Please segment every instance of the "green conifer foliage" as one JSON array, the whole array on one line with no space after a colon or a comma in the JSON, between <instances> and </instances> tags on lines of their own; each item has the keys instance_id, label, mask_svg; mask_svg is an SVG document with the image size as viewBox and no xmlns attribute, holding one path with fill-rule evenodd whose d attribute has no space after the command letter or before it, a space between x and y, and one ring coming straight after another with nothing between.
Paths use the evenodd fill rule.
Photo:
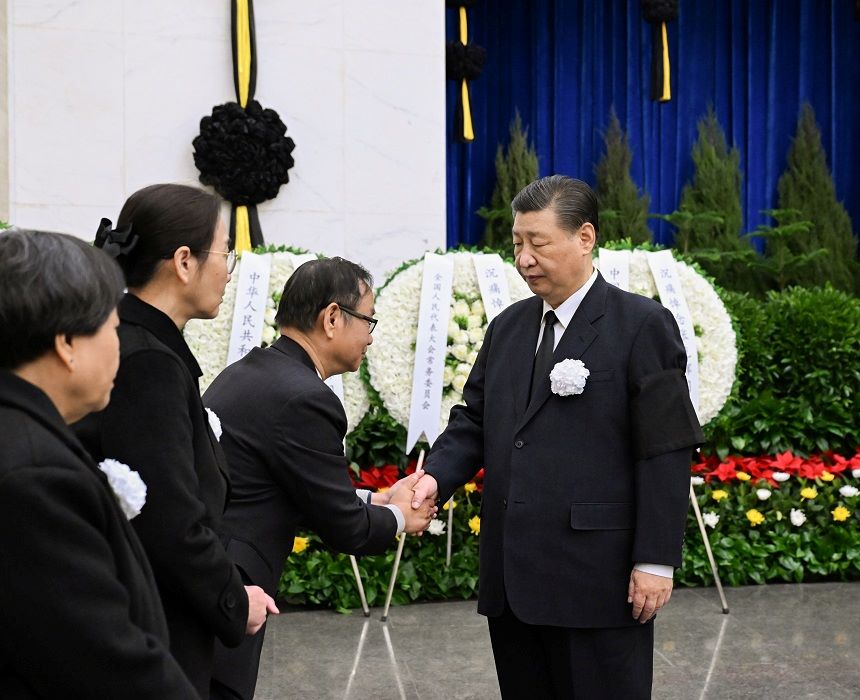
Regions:
<instances>
[{"instance_id":1,"label":"green conifer foliage","mask_svg":"<svg viewBox=\"0 0 860 700\"><path fill-rule=\"evenodd\" d=\"M504 152L501 143L497 149L495 164L497 179L492 195L489 207L483 207L476 213L487 221L482 242L483 247L495 249L509 256L512 251L512 235L513 217L511 209L512 199L521 189L538 177L538 158L533 145L529 143L527 129L524 129L518 112L510 126L510 142Z\"/></svg>"},{"instance_id":2,"label":"green conifer foliage","mask_svg":"<svg viewBox=\"0 0 860 700\"><path fill-rule=\"evenodd\" d=\"M822 286L829 280L838 289L856 293L860 292L860 266L857 261L857 240L853 233L850 217L841 202L837 201L835 189L813 110L808 103L802 107L796 133L787 156L787 168L778 181L778 205L780 209L798 210L797 218L811 222L812 228L804 235L791 238L785 244L790 252L797 255L804 255L821 248L828 250L828 255L814 257L801 269L794 270L794 283L804 286Z\"/></svg>"},{"instance_id":3,"label":"green conifer foliage","mask_svg":"<svg viewBox=\"0 0 860 700\"><path fill-rule=\"evenodd\" d=\"M610 122L604 135L605 153L595 168L597 192L600 203L599 221L600 225L600 240L606 241L630 238L636 244L651 241L652 235L647 223L650 199L646 193L640 196L639 191L630 174L632 155L627 136L623 130L613 107L610 114Z\"/></svg>"},{"instance_id":4,"label":"green conifer foliage","mask_svg":"<svg viewBox=\"0 0 860 700\"><path fill-rule=\"evenodd\" d=\"M690 252L698 249L728 251L737 251L748 247L747 243L741 239L742 215L740 200L741 175L739 166L740 156L737 149L728 149L723 131L712 108L698 123L698 138L692 150L695 172L692 180L682 190L680 211L691 215L687 226L679 229L675 245L683 252Z\"/></svg>"}]
</instances>

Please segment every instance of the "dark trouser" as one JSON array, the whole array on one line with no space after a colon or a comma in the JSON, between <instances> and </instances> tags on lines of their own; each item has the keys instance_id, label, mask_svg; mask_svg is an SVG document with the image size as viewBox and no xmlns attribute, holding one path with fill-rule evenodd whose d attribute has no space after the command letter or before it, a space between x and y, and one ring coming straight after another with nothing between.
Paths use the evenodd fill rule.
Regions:
<instances>
[{"instance_id":1,"label":"dark trouser","mask_svg":"<svg viewBox=\"0 0 860 700\"><path fill-rule=\"evenodd\" d=\"M216 640L212 679L210 689L210 700L251 700L254 696L265 632L268 625L264 625L254 636L246 637L238 647L228 648Z\"/></svg>"},{"instance_id":2,"label":"dark trouser","mask_svg":"<svg viewBox=\"0 0 860 700\"><path fill-rule=\"evenodd\" d=\"M651 697L653 666L653 622L623 628L578 629L525 624L517 619L506 604L503 615L487 619L502 697L508 700L555 698L569 700L646 700Z\"/></svg>"}]
</instances>

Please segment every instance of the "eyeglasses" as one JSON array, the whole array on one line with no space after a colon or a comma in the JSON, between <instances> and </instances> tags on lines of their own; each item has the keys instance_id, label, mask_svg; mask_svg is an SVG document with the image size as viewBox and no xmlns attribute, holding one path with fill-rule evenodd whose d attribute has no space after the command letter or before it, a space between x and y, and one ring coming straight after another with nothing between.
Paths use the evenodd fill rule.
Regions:
<instances>
[{"instance_id":1,"label":"eyeglasses","mask_svg":"<svg viewBox=\"0 0 860 700\"><path fill-rule=\"evenodd\" d=\"M367 322L369 326L368 332L372 334L378 322L378 320L360 313L356 311L346 307L339 305L339 308L344 312L352 316L363 320Z\"/></svg>"},{"instance_id":2,"label":"eyeglasses","mask_svg":"<svg viewBox=\"0 0 860 700\"><path fill-rule=\"evenodd\" d=\"M230 275L234 270L236 265L237 259L237 255L235 249L226 252L222 251L210 250L201 250L200 252L214 253L224 255L226 256L227 271Z\"/></svg>"}]
</instances>

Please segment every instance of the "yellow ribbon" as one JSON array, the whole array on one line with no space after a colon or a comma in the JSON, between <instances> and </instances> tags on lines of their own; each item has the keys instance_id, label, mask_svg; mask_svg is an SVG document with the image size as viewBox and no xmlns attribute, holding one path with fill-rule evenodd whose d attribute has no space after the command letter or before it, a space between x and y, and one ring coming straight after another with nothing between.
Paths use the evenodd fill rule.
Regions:
<instances>
[{"instance_id":1,"label":"yellow ribbon","mask_svg":"<svg viewBox=\"0 0 860 700\"><path fill-rule=\"evenodd\" d=\"M239 88L239 102L242 107L247 106L251 72L251 58L250 25L248 0L236 0L236 32L238 84Z\"/></svg>"},{"instance_id":2,"label":"yellow ribbon","mask_svg":"<svg viewBox=\"0 0 860 700\"><path fill-rule=\"evenodd\" d=\"M671 101L670 76L670 67L667 31L666 22L661 23L662 41L663 80L663 84L662 93L659 99L660 102Z\"/></svg>"},{"instance_id":3,"label":"yellow ribbon","mask_svg":"<svg viewBox=\"0 0 860 700\"><path fill-rule=\"evenodd\" d=\"M473 141L475 137L473 127L470 103L470 98L467 81L463 79L461 85L461 99L463 107L463 137L465 141ZM460 41L464 46L468 44L468 32L467 15L465 6L459 7L459 21Z\"/></svg>"},{"instance_id":4,"label":"yellow ribbon","mask_svg":"<svg viewBox=\"0 0 860 700\"><path fill-rule=\"evenodd\" d=\"M241 205L235 208L235 243L234 248L239 255L245 251L252 249L251 243L249 219L247 206Z\"/></svg>"}]
</instances>

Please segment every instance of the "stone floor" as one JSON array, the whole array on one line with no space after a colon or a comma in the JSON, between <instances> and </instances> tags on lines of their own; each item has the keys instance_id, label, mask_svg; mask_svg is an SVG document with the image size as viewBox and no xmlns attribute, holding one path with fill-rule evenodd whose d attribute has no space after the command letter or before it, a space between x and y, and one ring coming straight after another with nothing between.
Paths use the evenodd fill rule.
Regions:
<instances>
[{"instance_id":1,"label":"stone floor","mask_svg":"<svg viewBox=\"0 0 860 700\"><path fill-rule=\"evenodd\" d=\"M683 589L677 591L656 624L654 698L666 700L754 698L758 700L812 698L841 700L860 699L860 583L760 586L726 590L731 613L723 616L715 589ZM256 696L258 700L343 698L364 699L435 698L482 699L499 697L485 619L476 614L474 601L392 607L388 623L380 623L380 609L373 610L370 618L324 611L288 612L270 621Z\"/></svg>"}]
</instances>

